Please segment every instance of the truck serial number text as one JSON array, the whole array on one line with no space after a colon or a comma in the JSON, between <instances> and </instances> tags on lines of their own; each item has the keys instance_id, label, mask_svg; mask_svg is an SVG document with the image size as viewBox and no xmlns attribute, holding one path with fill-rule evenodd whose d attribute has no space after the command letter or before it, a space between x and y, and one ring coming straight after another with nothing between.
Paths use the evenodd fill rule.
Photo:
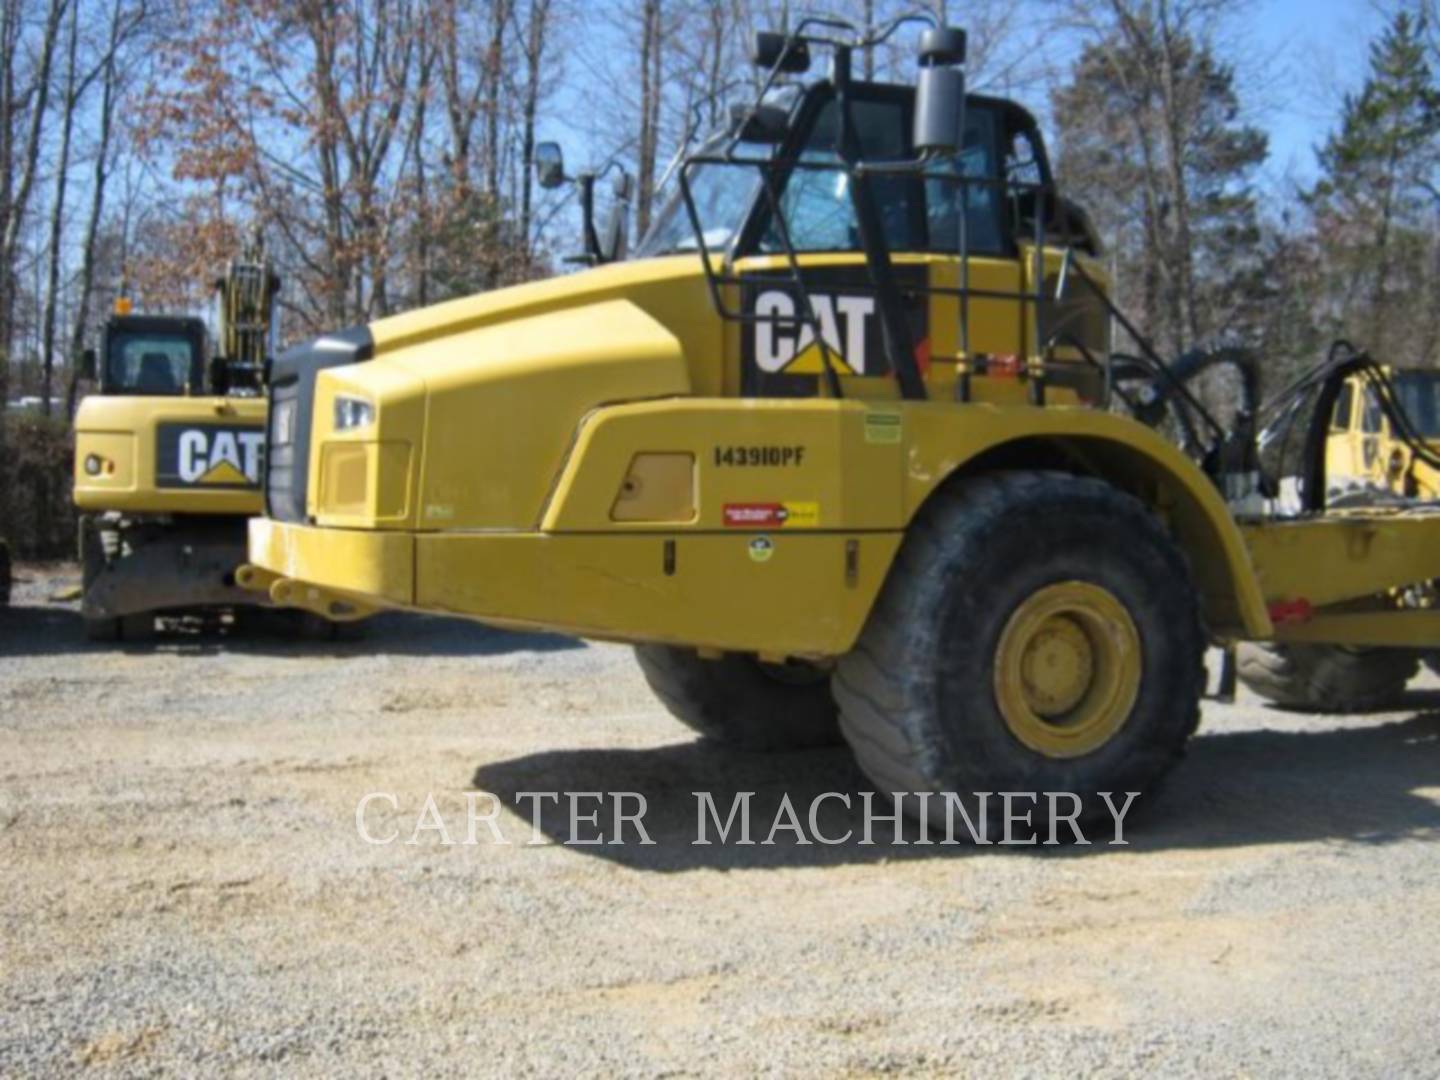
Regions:
<instances>
[{"instance_id":1,"label":"truck serial number text","mask_svg":"<svg viewBox=\"0 0 1440 1080\"><path fill-rule=\"evenodd\" d=\"M714 448L714 464L718 467L799 467L803 462L805 447L801 446L718 446Z\"/></svg>"}]
</instances>

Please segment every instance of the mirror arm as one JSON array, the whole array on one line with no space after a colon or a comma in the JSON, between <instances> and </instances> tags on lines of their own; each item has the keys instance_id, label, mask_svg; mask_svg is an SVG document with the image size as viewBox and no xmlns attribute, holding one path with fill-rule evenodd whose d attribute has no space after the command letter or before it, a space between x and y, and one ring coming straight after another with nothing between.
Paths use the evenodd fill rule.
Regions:
<instances>
[{"instance_id":1,"label":"mirror arm","mask_svg":"<svg viewBox=\"0 0 1440 1080\"><path fill-rule=\"evenodd\" d=\"M582 214L584 256L593 264L602 261L602 254L594 219L594 189L597 178L595 173L583 173L576 177Z\"/></svg>"}]
</instances>

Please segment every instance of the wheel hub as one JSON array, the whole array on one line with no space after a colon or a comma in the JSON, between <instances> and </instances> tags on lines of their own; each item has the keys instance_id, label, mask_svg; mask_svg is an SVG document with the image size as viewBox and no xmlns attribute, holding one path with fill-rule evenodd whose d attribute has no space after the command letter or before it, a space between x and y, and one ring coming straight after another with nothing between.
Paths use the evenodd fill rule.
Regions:
<instances>
[{"instance_id":1,"label":"wheel hub","mask_svg":"<svg viewBox=\"0 0 1440 1080\"><path fill-rule=\"evenodd\" d=\"M1138 633L1128 611L1110 591L1087 582L1071 581L1048 585L1025 599L1012 614L1000 636L995 657L995 697L1010 732L1026 746L1051 758L1077 757L1101 748L1125 725L1139 691L1142 651Z\"/></svg>"},{"instance_id":2,"label":"wheel hub","mask_svg":"<svg viewBox=\"0 0 1440 1080\"><path fill-rule=\"evenodd\" d=\"M1036 713L1044 717L1058 716L1073 710L1083 697L1093 680L1094 652L1083 630L1066 615L1048 617L1024 646L1021 658L1022 690L1026 704Z\"/></svg>"}]
</instances>

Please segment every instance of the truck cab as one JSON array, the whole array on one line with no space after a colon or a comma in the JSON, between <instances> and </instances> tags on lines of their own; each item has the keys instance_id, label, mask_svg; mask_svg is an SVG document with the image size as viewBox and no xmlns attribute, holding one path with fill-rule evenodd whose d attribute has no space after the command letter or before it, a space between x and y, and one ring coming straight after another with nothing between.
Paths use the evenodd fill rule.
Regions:
<instances>
[{"instance_id":1,"label":"truck cab","mask_svg":"<svg viewBox=\"0 0 1440 1080\"><path fill-rule=\"evenodd\" d=\"M1424 501L1440 500L1440 470L1420 458L1393 428L1373 380L1361 373L1347 378L1336 400L1326 447L1326 484L1333 497L1344 494L1356 499L1368 493L1383 493ZM1440 372L1426 369L1387 369L1397 404L1424 442L1440 451Z\"/></svg>"},{"instance_id":2,"label":"truck cab","mask_svg":"<svg viewBox=\"0 0 1440 1080\"><path fill-rule=\"evenodd\" d=\"M1041 334L1072 338L1100 356L1109 339L1104 307L1078 287L1059 302L1053 296L1059 254L1037 258L1036 193L1053 179L1042 138L1032 115L1014 102L972 94L966 97L962 145L922 173L902 167L914 158L914 87L875 83L852 83L846 94L854 131L842 131L842 103L831 81L776 95L760 123L742 116L693 155L637 252L642 259L700 251L714 290L725 285L738 296L722 298L721 310L742 327L738 349L726 357L722 390L739 397L817 397L830 359L845 396L894 398L898 395L856 203L849 189L841 143L853 137L855 154L877 171L869 181L880 240L889 252L919 376L933 397L953 397L958 372L953 357L968 356L983 398L1012 398L1023 357L1039 350ZM1072 399L1099 397L1099 371L1078 362L1073 371L1057 370L1050 383ZM1077 251L1098 256L1100 243L1078 209L1046 206L1051 239L1063 213L1080 233ZM806 292L821 334L807 325ZM1058 347L1056 354L1078 361L1075 351ZM803 267L803 287L794 276Z\"/></svg>"}]
</instances>

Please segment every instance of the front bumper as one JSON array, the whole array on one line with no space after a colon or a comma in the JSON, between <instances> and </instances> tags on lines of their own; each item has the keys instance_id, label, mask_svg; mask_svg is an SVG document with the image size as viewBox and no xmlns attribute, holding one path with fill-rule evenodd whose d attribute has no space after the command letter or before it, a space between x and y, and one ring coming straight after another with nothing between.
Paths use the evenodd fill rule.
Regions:
<instances>
[{"instance_id":1,"label":"front bumper","mask_svg":"<svg viewBox=\"0 0 1440 1080\"><path fill-rule=\"evenodd\" d=\"M460 615L502 627L550 631L606 640L664 643L771 655L817 658L842 654L853 645L900 541L902 533L797 533L773 536L758 558L752 532L679 535L656 533L418 533L343 529L252 519L249 558L259 587L291 586L297 596L311 589L356 603Z\"/></svg>"},{"instance_id":2,"label":"front bumper","mask_svg":"<svg viewBox=\"0 0 1440 1080\"><path fill-rule=\"evenodd\" d=\"M284 523L267 518L252 518L249 522L249 567L263 572L243 574L241 580L248 588L264 590L284 606L312 606L295 598L285 600L286 589L276 589L277 582L297 582L332 593L359 607L392 606L405 607L414 605L414 540L409 533L333 529Z\"/></svg>"}]
</instances>

